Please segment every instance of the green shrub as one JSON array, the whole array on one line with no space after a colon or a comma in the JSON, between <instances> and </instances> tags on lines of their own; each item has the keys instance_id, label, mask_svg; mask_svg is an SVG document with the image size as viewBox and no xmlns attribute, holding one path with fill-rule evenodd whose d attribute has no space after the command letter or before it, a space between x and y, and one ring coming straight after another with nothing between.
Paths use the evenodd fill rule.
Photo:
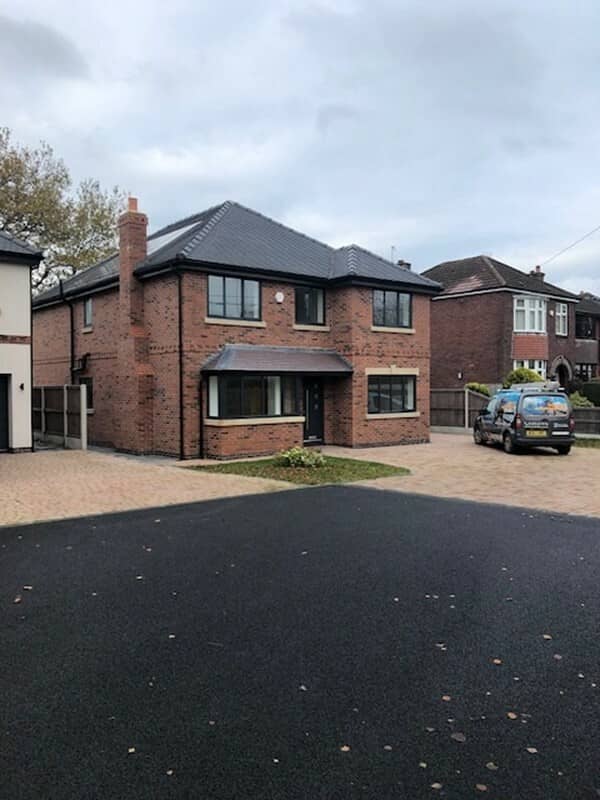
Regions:
<instances>
[{"instance_id":1,"label":"green shrub","mask_svg":"<svg viewBox=\"0 0 600 800\"><path fill-rule=\"evenodd\" d=\"M586 397L578 392L573 392L569 398L571 403L574 408L587 408L594 407L594 404Z\"/></svg>"},{"instance_id":2,"label":"green shrub","mask_svg":"<svg viewBox=\"0 0 600 800\"><path fill-rule=\"evenodd\" d=\"M536 371L527 368L521 367L511 371L504 380L503 385L504 388L508 388L514 384L525 383L541 382L544 380Z\"/></svg>"},{"instance_id":3,"label":"green shrub","mask_svg":"<svg viewBox=\"0 0 600 800\"><path fill-rule=\"evenodd\" d=\"M593 381L584 383L581 389L581 393L590 401L596 406L600 406L600 381Z\"/></svg>"},{"instance_id":4,"label":"green shrub","mask_svg":"<svg viewBox=\"0 0 600 800\"><path fill-rule=\"evenodd\" d=\"M475 382L470 382L465 385L465 388L484 395L490 397L491 393L489 388L486 384Z\"/></svg>"},{"instance_id":5,"label":"green shrub","mask_svg":"<svg viewBox=\"0 0 600 800\"><path fill-rule=\"evenodd\" d=\"M276 457L276 461L279 465L289 467L301 467L316 468L324 466L325 462L325 456L318 450L308 448L298 447L294 447L282 452Z\"/></svg>"}]
</instances>

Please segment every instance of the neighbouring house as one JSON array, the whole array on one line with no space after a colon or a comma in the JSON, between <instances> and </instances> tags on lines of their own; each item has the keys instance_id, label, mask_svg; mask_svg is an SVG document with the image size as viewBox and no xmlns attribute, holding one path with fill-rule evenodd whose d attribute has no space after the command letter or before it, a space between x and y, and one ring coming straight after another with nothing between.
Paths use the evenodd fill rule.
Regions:
<instances>
[{"instance_id":1,"label":"neighbouring house","mask_svg":"<svg viewBox=\"0 0 600 800\"><path fill-rule=\"evenodd\" d=\"M576 308L576 375L580 380L587 381L600 376L600 298L588 292L581 292L579 296L579 302Z\"/></svg>"},{"instance_id":2,"label":"neighbouring house","mask_svg":"<svg viewBox=\"0 0 600 800\"><path fill-rule=\"evenodd\" d=\"M498 386L513 368L529 367L545 378L554 378L567 387L576 374L575 312L579 297L547 282L539 266L528 274L488 256L482 255L439 264L425 271L422 275L443 284L443 292L433 299L431 314L432 338L432 359L431 380L432 388L457 388L472 380Z\"/></svg>"},{"instance_id":3,"label":"neighbouring house","mask_svg":"<svg viewBox=\"0 0 600 800\"><path fill-rule=\"evenodd\" d=\"M188 458L200 456L222 458L271 453L290 446L323 442L353 447L429 441L430 300L440 289L437 283L354 245L335 249L236 203L226 202L147 235L147 220L133 197L119 223L119 252L34 299L34 367L36 384L86 383L88 395L88 438L92 442L135 453L156 453Z\"/></svg>"},{"instance_id":4,"label":"neighbouring house","mask_svg":"<svg viewBox=\"0 0 600 800\"><path fill-rule=\"evenodd\" d=\"M30 450L32 446L32 421L31 392L32 385L31 352L31 270L39 264L42 255L31 247L0 230L0 452L14 452Z\"/></svg>"}]
</instances>

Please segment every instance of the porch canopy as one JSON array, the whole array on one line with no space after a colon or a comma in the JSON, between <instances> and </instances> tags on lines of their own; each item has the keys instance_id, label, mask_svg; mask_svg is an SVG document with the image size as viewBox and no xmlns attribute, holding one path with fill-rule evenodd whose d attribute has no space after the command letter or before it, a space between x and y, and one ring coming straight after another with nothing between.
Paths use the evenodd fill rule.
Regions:
<instances>
[{"instance_id":1,"label":"porch canopy","mask_svg":"<svg viewBox=\"0 0 600 800\"><path fill-rule=\"evenodd\" d=\"M227 344L220 351L209 358L200 369L204 373L247 373L270 374L293 374L335 376L351 375L353 371L351 364L333 349L286 347L241 344Z\"/></svg>"}]
</instances>

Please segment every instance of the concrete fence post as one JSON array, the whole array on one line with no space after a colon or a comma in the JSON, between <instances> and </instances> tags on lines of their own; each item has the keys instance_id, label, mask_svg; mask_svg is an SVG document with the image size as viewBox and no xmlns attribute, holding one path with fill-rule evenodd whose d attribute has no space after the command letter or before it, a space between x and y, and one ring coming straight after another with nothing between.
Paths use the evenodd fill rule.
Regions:
<instances>
[{"instance_id":1,"label":"concrete fence post","mask_svg":"<svg viewBox=\"0 0 600 800\"><path fill-rule=\"evenodd\" d=\"M68 432L68 386L63 384L63 447L67 448Z\"/></svg>"},{"instance_id":2,"label":"concrete fence post","mask_svg":"<svg viewBox=\"0 0 600 800\"><path fill-rule=\"evenodd\" d=\"M464 426L467 431L470 427L469 420L469 389L465 387L464 392Z\"/></svg>"},{"instance_id":3,"label":"concrete fence post","mask_svg":"<svg viewBox=\"0 0 600 800\"><path fill-rule=\"evenodd\" d=\"M87 386L83 384L79 386L80 392L80 430L81 450L87 450Z\"/></svg>"},{"instance_id":4,"label":"concrete fence post","mask_svg":"<svg viewBox=\"0 0 600 800\"><path fill-rule=\"evenodd\" d=\"M40 426L42 439L45 435L46 431L46 415L45 392L45 388L43 385L40 390Z\"/></svg>"}]
</instances>

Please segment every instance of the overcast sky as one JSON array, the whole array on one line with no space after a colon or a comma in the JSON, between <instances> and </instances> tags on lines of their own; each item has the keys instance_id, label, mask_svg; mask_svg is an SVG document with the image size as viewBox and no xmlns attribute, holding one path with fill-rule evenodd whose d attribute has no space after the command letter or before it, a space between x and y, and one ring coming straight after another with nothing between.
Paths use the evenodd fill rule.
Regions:
<instances>
[{"instance_id":1,"label":"overcast sky","mask_svg":"<svg viewBox=\"0 0 600 800\"><path fill-rule=\"evenodd\" d=\"M4 0L0 10L0 123L12 127L16 140L33 145L42 137L63 157L77 179L90 175L139 197L152 229L226 199L236 200L333 245L356 242L387 257L406 258L419 271L444 260L485 253L527 270L600 224L600 0L429 0L240 0L219 2L200 0L84 0ZM547 279L570 289L600 291L600 232L545 267Z\"/></svg>"}]
</instances>

